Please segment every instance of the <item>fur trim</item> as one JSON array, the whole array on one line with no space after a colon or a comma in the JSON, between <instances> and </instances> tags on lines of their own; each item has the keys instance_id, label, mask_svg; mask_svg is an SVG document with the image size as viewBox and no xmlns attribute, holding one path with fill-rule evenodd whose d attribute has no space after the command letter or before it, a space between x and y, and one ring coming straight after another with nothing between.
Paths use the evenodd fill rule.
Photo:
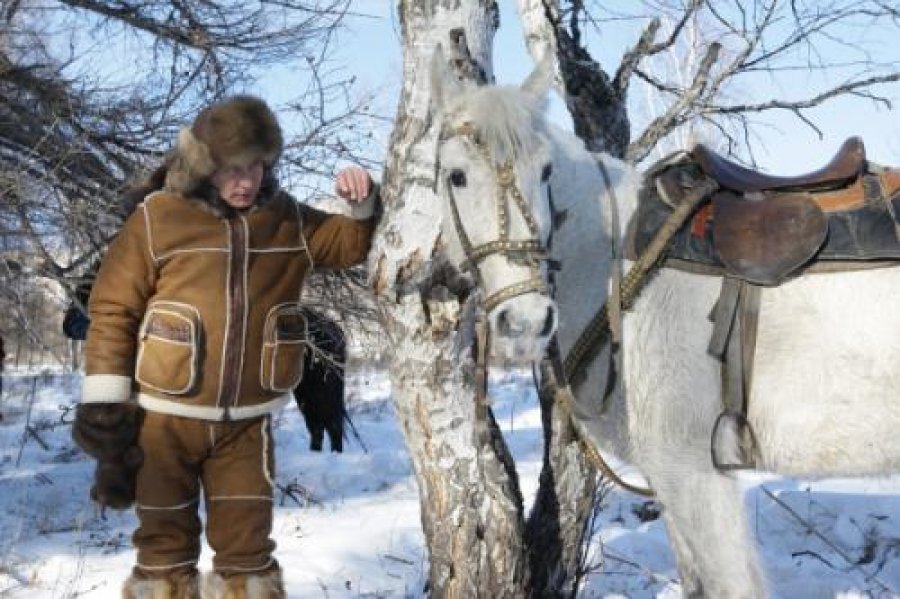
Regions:
<instances>
[{"instance_id":1,"label":"fur trim","mask_svg":"<svg viewBox=\"0 0 900 599\"><path fill-rule=\"evenodd\" d=\"M120 204L120 212L123 216L123 220L128 217L145 198L151 194L164 188L165 181L169 166L168 160L150 172L145 174L144 178L132 182L124 191L122 195L122 200Z\"/></svg>"},{"instance_id":2,"label":"fur trim","mask_svg":"<svg viewBox=\"0 0 900 599\"><path fill-rule=\"evenodd\" d=\"M202 599L286 599L287 595L284 588L280 568L277 567L260 574L239 574L230 576L226 578L215 572L209 573L204 579Z\"/></svg>"},{"instance_id":3,"label":"fur trim","mask_svg":"<svg viewBox=\"0 0 900 599\"><path fill-rule=\"evenodd\" d=\"M191 128L182 128L165 180L166 190L188 195L195 190L213 174L217 168L233 164L247 165L258 160L271 169L282 152L283 144L282 133L276 117L263 101L252 96L236 96L213 105L200 112Z\"/></svg>"},{"instance_id":4,"label":"fur trim","mask_svg":"<svg viewBox=\"0 0 900 599\"><path fill-rule=\"evenodd\" d=\"M252 96L236 96L211 106L201 112L191 129L197 139L208 146L214 162L219 166L230 164L248 164L258 159L268 166L273 165L281 153L283 141L280 127L275 116L263 101Z\"/></svg>"},{"instance_id":5,"label":"fur trim","mask_svg":"<svg viewBox=\"0 0 900 599\"><path fill-rule=\"evenodd\" d=\"M165 178L165 188L171 191L188 194L193 191L216 171L216 165L207 145L197 139L189 128L183 128L179 133L177 145Z\"/></svg>"},{"instance_id":6,"label":"fur trim","mask_svg":"<svg viewBox=\"0 0 900 599\"><path fill-rule=\"evenodd\" d=\"M123 599L201 599L199 577L194 571L190 573L181 573L170 577L142 579L131 575L125 582L122 595Z\"/></svg>"},{"instance_id":7,"label":"fur trim","mask_svg":"<svg viewBox=\"0 0 900 599\"><path fill-rule=\"evenodd\" d=\"M94 483L90 490L90 498L101 506L119 510L129 509L135 500L137 472L143 461L143 452L137 445L127 448L122 455L109 459L101 459L97 461L94 476Z\"/></svg>"}]
</instances>

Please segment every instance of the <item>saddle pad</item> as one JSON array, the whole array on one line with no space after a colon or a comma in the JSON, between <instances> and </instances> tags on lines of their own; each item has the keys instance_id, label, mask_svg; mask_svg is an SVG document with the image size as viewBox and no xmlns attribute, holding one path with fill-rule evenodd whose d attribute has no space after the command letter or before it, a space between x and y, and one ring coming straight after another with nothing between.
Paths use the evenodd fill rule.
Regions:
<instances>
[{"instance_id":1,"label":"saddle pad","mask_svg":"<svg viewBox=\"0 0 900 599\"><path fill-rule=\"evenodd\" d=\"M725 267L740 278L759 285L776 285L815 256L825 241L828 225L825 215L807 193L768 195L758 200L750 200L729 191L715 193L712 199L712 232L715 250Z\"/></svg>"}]
</instances>

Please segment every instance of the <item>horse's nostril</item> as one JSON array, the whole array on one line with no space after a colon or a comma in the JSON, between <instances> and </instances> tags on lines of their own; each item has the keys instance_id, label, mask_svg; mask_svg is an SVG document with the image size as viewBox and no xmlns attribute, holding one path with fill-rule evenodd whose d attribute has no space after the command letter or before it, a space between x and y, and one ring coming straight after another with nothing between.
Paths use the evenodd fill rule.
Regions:
<instances>
[{"instance_id":1,"label":"horse's nostril","mask_svg":"<svg viewBox=\"0 0 900 599\"><path fill-rule=\"evenodd\" d=\"M502 310L498 315L496 320L497 324L498 333L502 336L509 336L511 332L511 327L507 310Z\"/></svg>"},{"instance_id":2,"label":"horse's nostril","mask_svg":"<svg viewBox=\"0 0 900 599\"><path fill-rule=\"evenodd\" d=\"M550 335L553 330L555 322L555 312L552 307L548 306L544 323L540 335L545 337Z\"/></svg>"}]
</instances>

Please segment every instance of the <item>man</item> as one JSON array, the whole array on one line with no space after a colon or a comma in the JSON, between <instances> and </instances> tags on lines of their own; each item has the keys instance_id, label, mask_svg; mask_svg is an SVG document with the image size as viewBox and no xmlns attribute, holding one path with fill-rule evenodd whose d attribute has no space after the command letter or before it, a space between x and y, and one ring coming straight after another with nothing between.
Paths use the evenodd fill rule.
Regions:
<instances>
[{"instance_id":1,"label":"man","mask_svg":"<svg viewBox=\"0 0 900 599\"><path fill-rule=\"evenodd\" d=\"M298 204L278 187L273 170L282 149L282 135L274 113L258 98L240 95L206 108L181 135L167 163L151 177L147 191L163 183L137 206L106 253L91 295L83 396L73 429L76 442L99 461L94 496L102 504L128 504L129 497L110 497L107 490L127 488L130 473L137 467L135 495L139 526L133 537L138 561L124 587L125 599L199 597L198 561L202 526L197 512L201 493L205 500L207 541L215 553L205 596L272 599L285 597L272 539L274 449L270 434L270 414L288 402L301 374L305 328L300 302L304 276L313 265L343 269L364 259L370 245L376 189L366 171L354 166L337 174L336 191L353 206L351 216L330 215Z\"/></svg>"}]
</instances>

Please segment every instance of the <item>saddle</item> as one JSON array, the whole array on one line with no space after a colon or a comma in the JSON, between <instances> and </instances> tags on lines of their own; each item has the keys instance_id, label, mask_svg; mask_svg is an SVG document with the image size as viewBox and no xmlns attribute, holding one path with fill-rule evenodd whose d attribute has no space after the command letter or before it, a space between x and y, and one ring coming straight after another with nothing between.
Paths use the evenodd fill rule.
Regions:
<instances>
[{"instance_id":1,"label":"saddle","mask_svg":"<svg viewBox=\"0 0 900 599\"><path fill-rule=\"evenodd\" d=\"M760 308L761 286L775 286L803 272L845 270L880 265L900 265L900 169L889 169L867 162L862 141L856 137L848 139L831 161L817 171L794 177L772 176L746 168L701 145L661 160L647 171L636 210L629 223L625 250L632 260L642 254L677 206L681 205L701 182L715 181L718 189L703 201L690 219L673 235L662 257L662 266L722 277L722 288L710 317L713 327L707 352L721 362L723 408L710 437L711 461L716 468L726 470L754 467L757 451L755 435L747 419Z\"/></svg>"},{"instance_id":2,"label":"saddle","mask_svg":"<svg viewBox=\"0 0 900 599\"><path fill-rule=\"evenodd\" d=\"M812 191L839 188L856 179L863 173L866 163L864 143L859 137L851 137L844 142L834 157L823 167L807 174L791 177L773 176L749 169L728 159L702 144L695 146L691 154L706 174L715 180L724 188L743 193L769 191Z\"/></svg>"},{"instance_id":3,"label":"saddle","mask_svg":"<svg viewBox=\"0 0 900 599\"><path fill-rule=\"evenodd\" d=\"M666 255L666 265L731 276L758 285L773 286L819 262L853 262L900 259L900 170L891 170L866 162L863 140L852 136L824 167L807 174L790 177L772 176L746 168L701 145L663 160L649 169L640 197L638 208L629 226L629 254L636 256L645 248L668 215L701 179L712 178L720 187L701 207L685 227L674 236Z\"/></svg>"}]
</instances>

